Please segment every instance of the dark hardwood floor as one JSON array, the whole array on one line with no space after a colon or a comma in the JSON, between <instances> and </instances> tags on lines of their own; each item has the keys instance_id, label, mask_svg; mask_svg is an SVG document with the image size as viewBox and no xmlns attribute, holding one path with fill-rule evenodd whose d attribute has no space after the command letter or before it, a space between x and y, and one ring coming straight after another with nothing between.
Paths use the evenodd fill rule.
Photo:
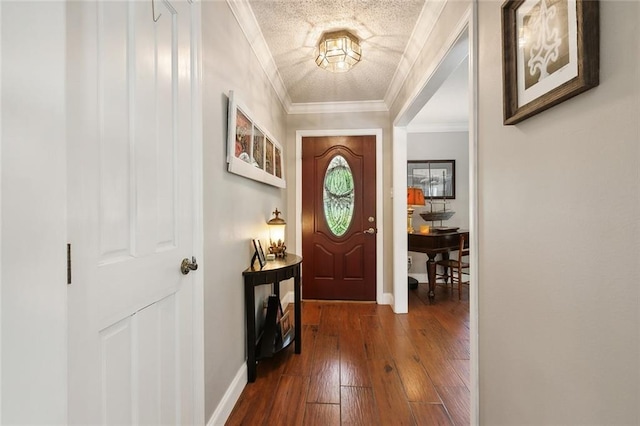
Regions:
<instances>
[{"instance_id":1,"label":"dark hardwood floor","mask_svg":"<svg viewBox=\"0 0 640 426\"><path fill-rule=\"evenodd\" d=\"M458 290L438 285L435 304L429 304L426 284L420 284L418 289L409 291L409 314L396 315L389 306L363 303L304 301L302 306L303 336L302 354L294 354L293 345L270 359L259 361L256 383L248 383L227 421L226 425L320 425L324 426L346 424L375 425L470 425L469 299L467 286L463 286L463 300L458 300Z\"/></svg>"}]
</instances>

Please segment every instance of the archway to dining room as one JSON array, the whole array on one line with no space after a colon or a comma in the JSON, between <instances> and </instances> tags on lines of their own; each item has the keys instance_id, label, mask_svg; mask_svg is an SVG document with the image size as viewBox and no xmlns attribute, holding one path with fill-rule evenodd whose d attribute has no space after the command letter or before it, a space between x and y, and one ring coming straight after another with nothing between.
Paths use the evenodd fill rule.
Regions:
<instances>
[{"instance_id":1,"label":"archway to dining room","mask_svg":"<svg viewBox=\"0 0 640 426\"><path fill-rule=\"evenodd\" d=\"M460 339L465 341L468 361L465 367L468 371L470 398L470 417L472 425L478 422L478 343L477 339L478 321L477 285L478 243L476 231L478 204L476 188L477 176L476 109L477 77L476 39L474 20L474 11L470 10L466 17L452 33L449 40L441 49L440 61L437 66L429 75L425 75L421 89L409 100L394 119L393 136L393 193L402 195L393 198L394 278L394 312L399 313L407 312L411 309L437 310L439 294L443 303L449 303L443 297L458 300L458 291L444 293L450 290L441 285L429 287L429 271L426 251L408 252L410 237L408 232L406 188L411 184L407 171L408 160L443 160L445 155L449 159L451 147L446 147L447 141L457 140L456 145L462 143L462 161L456 161L456 215L460 214L456 220L448 223L450 227L469 230L470 265L468 293L464 293L461 303L454 305L466 312L467 323L461 327L466 334ZM451 79L468 82L466 94L455 96L466 96L467 112L467 123L451 126L426 128L419 122L421 112L426 109L442 110L442 96L438 95L439 90L451 83ZM425 211L426 206L416 212L412 224L415 230L410 239L415 239L421 225L430 225L419 216L420 210ZM408 272L417 277L420 284L416 290L410 290L407 279ZM412 259L412 270L408 268L409 255ZM436 287L435 298L429 293Z\"/></svg>"}]
</instances>

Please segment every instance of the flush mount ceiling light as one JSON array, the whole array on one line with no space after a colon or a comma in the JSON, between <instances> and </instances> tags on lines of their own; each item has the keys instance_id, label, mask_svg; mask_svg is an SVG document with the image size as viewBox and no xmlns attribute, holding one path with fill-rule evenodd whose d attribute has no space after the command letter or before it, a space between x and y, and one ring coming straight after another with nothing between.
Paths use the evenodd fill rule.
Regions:
<instances>
[{"instance_id":1,"label":"flush mount ceiling light","mask_svg":"<svg viewBox=\"0 0 640 426\"><path fill-rule=\"evenodd\" d=\"M361 49L360 42L357 37L345 30L324 33L321 38L318 45L318 55L315 61L318 66L332 72L345 72L349 70L361 60Z\"/></svg>"}]
</instances>

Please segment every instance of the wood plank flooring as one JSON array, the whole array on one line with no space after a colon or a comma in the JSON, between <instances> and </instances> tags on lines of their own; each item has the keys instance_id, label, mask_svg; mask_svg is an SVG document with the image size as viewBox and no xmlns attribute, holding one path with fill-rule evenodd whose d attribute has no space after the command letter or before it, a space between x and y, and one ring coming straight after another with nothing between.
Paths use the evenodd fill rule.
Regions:
<instances>
[{"instance_id":1,"label":"wood plank flooring","mask_svg":"<svg viewBox=\"0 0 640 426\"><path fill-rule=\"evenodd\" d=\"M428 285L420 284L418 289L409 291L409 314L395 315L389 306L363 303L304 301L302 306L303 338L302 354L294 354L293 345L271 358L259 362L256 382L247 384L227 421L227 425L408 425L470 425L469 332L468 286L463 288L463 299L459 301L457 289L437 286L435 303L431 304L427 296Z\"/></svg>"}]
</instances>

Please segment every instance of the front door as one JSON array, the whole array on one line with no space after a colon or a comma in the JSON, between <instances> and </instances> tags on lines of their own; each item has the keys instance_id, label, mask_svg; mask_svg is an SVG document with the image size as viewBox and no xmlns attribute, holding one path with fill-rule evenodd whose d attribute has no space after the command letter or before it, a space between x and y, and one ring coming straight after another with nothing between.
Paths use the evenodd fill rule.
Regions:
<instances>
[{"instance_id":1,"label":"front door","mask_svg":"<svg viewBox=\"0 0 640 426\"><path fill-rule=\"evenodd\" d=\"M302 142L302 215L303 297L309 299L351 300L375 301L376 293L376 136L343 136L337 137L303 137Z\"/></svg>"},{"instance_id":2,"label":"front door","mask_svg":"<svg viewBox=\"0 0 640 426\"><path fill-rule=\"evenodd\" d=\"M193 255L194 220L192 100L193 60L196 45L192 33L195 7L186 0L68 2L69 35L68 40L68 174L69 238L72 253L71 283L68 287L69 355L69 424L199 424L198 393L194 373L204 370L195 364L195 349L203 337L193 333L200 297L194 291L193 276L201 271L181 274L180 261Z\"/></svg>"}]
</instances>

